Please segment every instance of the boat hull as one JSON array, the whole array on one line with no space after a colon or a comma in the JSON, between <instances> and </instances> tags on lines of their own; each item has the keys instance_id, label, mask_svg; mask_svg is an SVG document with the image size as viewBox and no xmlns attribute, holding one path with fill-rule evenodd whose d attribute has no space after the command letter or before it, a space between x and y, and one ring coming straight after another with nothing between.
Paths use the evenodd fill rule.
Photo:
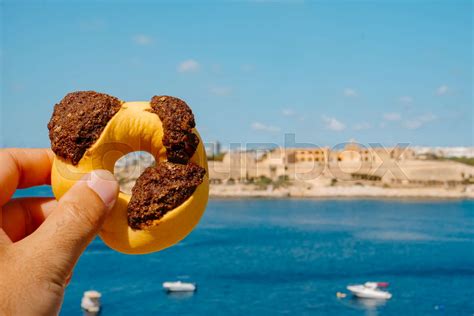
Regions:
<instances>
[{"instance_id":1,"label":"boat hull","mask_svg":"<svg viewBox=\"0 0 474 316\"><path fill-rule=\"evenodd\" d=\"M380 290L367 288L363 286L355 285L357 286L348 286L347 289L355 296L360 298L371 299L382 299L386 300L391 298L392 296L389 292L383 291Z\"/></svg>"},{"instance_id":2,"label":"boat hull","mask_svg":"<svg viewBox=\"0 0 474 316\"><path fill-rule=\"evenodd\" d=\"M164 284L163 282L163 287L166 291L171 292L193 292L196 290L196 286L195 285L191 283L171 282L165 282Z\"/></svg>"}]
</instances>

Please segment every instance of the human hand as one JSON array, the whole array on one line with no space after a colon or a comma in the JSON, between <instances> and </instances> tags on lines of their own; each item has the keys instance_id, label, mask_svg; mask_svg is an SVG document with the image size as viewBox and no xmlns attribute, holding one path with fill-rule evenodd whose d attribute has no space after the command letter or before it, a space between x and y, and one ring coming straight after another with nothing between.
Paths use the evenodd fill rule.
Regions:
<instances>
[{"instance_id":1,"label":"human hand","mask_svg":"<svg viewBox=\"0 0 474 316\"><path fill-rule=\"evenodd\" d=\"M72 274L72 270L81 254L100 229L109 211L115 203L119 189L118 183L110 172L103 170L97 170L85 176L72 187L58 202L51 198L26 198L10 199L16 189L46 184L50 184L50 176L53 153L46 149L1 149L0 155L0 315L49 315L58 314L62 303L65 288Z\"/></svg>"}]
</instances>

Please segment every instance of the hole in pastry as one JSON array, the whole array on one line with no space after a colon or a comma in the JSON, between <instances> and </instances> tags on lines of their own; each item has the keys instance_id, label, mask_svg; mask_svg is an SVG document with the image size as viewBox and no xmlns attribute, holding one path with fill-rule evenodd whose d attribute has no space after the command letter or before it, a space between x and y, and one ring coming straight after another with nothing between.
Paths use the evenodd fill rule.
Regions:
<instances>
[{"instance_id":1,"label":"hole in pastry","mask_svg":"<svg viewBox=\"0 0 474 316\"><path fill-rule=\"evenodd\" d=\"M143 172L147 167L156 165L155 158L150 153L143 151L135 151L123 156L118 160L116 162L114 166L114 174L119 182L120 186L120 191L126 194L131 194L133 186L134 186L137 179Z\"/></svg>"}]
</instances>

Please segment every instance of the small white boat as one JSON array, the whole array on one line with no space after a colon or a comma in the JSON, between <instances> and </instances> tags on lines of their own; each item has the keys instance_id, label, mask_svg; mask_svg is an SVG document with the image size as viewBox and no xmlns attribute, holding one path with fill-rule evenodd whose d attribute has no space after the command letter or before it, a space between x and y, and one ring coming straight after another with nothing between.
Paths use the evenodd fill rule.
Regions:
<instances>
[{"instance_id":1,"label":"small white boat","mask_svg":"<svg viewBox=\"0 0 474 316\"><path fill-rule=\"evenodd\" d=\"M379 289L379 283L376 282L366 282L365 284L355 285L350 285L346 288L355 296L360 298L371 299L380 299L387 300L391 298L392 294L387 291L382 291L384 290ZM386 286L386 283L380 283L382 285Z\"/></svg>"},{"instance_id":2,"label":"small white boat","mask_svg":"<svg viewBox=\"0 0 474 316\"><path fill-rule=\"evenodd\" d=\"M82 298L81 303L81 308L88 312L93 313L98 313L100 310L100 300L101 296L102 296L100 292L92 290L88 291L85 291Z\"/></svg>"},{"instance_id":3,"label":"small white boat","mask_svg":"<svg viewBox=\"0 0 474 316\"><path fill-rule=\"evenodd\" d=\"M196 291L196 285L192 283L187 283L179 281L175 281L177 282L165 282L163 283L163 287L166 291L171 292L192 292Z\"/></svg>"}]
</instances>

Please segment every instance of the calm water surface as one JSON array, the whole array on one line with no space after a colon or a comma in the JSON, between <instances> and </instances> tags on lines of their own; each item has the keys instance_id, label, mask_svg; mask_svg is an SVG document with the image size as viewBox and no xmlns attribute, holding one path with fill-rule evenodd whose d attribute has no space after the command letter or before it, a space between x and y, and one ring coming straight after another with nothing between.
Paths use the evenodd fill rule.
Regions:
<instances>
[{"instance_id":1,"label":"calm water surface","mask_svg":"<svg viewBox=\"0 0 474 316\"><path fill-rule=\"evenodd\" d=\"M109 250L98 238L91 244L79 261L64 301L62 315L81 315L80 302L83 291L93 288L103 293L103 315L247 315L269 315L280 314L305 315L474 315L474 201L405 201L383 200L212 200L200 224L189 237L176 246L161 252L145 256L128 256ZM335 292L345 290L346 284L368 281L389 281L393 299L384 303L357 300L352 298L336 299ZM179 280L198 283L198 292L190 295L168 295L161 290L162 281ZM37 195L48 194L49 190L44 188L19 193Z\"/></svg>"}]
</instances>

